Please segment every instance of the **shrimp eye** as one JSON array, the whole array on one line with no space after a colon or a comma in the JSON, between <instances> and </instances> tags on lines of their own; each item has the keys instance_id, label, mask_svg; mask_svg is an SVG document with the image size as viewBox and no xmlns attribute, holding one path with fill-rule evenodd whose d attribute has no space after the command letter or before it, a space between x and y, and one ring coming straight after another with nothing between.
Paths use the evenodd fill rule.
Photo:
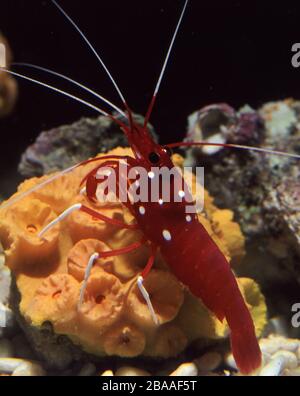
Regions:
<instances>
[{"instance_id":1,"label":"shrimp eye","mask_svg":"<svg viewBox=\"0 0 300 396\"><path fill-rule=\"evenodd\" d=\"M150 156L148 157L150 162L153 164L157 164L159 162L160 158L160 157L156 152L152 152L148 155Z\"/></svg>"},{"instance_id":2,"label":"shrimp eye","mask_svg":"<svg viewBox=\"0 0 300 396\"><path fill-rule=\"evenodd\" d=\"M171 157L173 154L173 152L171 148L167 146L164 146L164 149L167 154Z\"/></svg>"}]
</instances>

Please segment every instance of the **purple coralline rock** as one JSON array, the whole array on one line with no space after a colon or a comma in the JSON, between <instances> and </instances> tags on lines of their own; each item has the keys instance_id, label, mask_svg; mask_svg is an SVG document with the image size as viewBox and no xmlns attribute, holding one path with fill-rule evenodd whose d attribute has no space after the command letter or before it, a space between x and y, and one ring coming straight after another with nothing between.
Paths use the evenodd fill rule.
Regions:
<instances>
[{"instance_id":1,"label":"purple coralline rock","mask_svg":"<svg viewBox=\"0 0 300 396\"><path fill-rule=\"evenodd\" d=\"M96 118L84 118L73 124L58 127L40 134L33 145L29 146L23 154L19 166L19 171L22 175L27 177L38 176L67 168L70 166L94 156L102 152L106 152L118 146L127 146L127 140L124 134L116 124L110 118L103 116ZM137 122L142 124L144 119L140 116L136 115L134 117ZM156 137L155 132L150 125L150 132Z\"/></svg>"},{"instance_id":2,"label":"purple coralline rock","mask_svg":"<svg viewBox=\"0 0 300 396\"><path fill-rule=\"evenodd\" d=\"M189 124L186 141L209 141L219 143L229 143L242 144L252 142L253 144L258 143L262 136L263 126L263 121L260 115L247 106L238 112L227 104L221 103L207 106L198 111L194 112L188 119ZM221 150L220 148L203 147L201 150L203 153L212 154Z\"/></svg>"}]
</instances>

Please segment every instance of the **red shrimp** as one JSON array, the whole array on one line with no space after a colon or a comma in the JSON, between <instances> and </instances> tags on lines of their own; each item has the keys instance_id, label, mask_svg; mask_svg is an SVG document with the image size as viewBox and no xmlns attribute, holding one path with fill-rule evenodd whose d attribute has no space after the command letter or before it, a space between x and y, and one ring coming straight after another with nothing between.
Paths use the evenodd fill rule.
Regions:
<instances>
[{"instance_id":1,"label":"red shrimp","mask_svg":"<svg viewBox=\"0 0 300 396\"><path fill-rule=\"evenodd\" d=\"M228 262L223 254L199 221L197 215L188 214L185 206L190 205L190 200L183 198L182 202L176 202L175 196L188 189L183 187L185 182L178 173L176 179L170 186L171 195L169 202L163 202L161 198L155 202L151 202L150 195L152 178L148 178L149 182L148 188L149 194L148 202L137 202L125 204L133 214L136 220L138 228L143 231L145 237L155 251L159 249L165 261L170 269L176 276L193 294L201 299L208 309L212 311L221 322L225 318L231 330L231 342L233 355L241 372L247 374L258 368L261 363L261 354L251 316L239 289L237 282ZM127 133L135 158L130 160L130 166L141 166L157 177L155 170L164 167L172 169L174 165L167 149L154 142L147 130L135 124ZM95 176L96 172L102 165L93 170L86 178L88 197L93 201L96 196L98 181ZM142 274L142 278L146 277L151 268L152 264L148 264Z\"/></svg>"},{"instance_id":2,"label":"red shrimp","mask_svg":"<svg viewBox=\"0 0 300 396\"><path fill-rule=\"evenodd\" d=\"M106 257L120 255L136 249L145 244L150 246L151 254L145 267L138 279L139 286L155 321L156 317L149 296L143 285L143 281L151 269L158 249L168 266L180 281L213 312L220 321L226 320L229 326L233 356L241 372L245 374L251 373L261 365L261 353L256 336L253 322L228 261L199 221L197 215L187 213L187 207L191 202L191 195L181 174L176 170L174 179L170 180L170 199L165 203L160 197L154 201L150 199L152 177L158 177L153 171L154 167L159 170L164 167L170 170L174 168L170 152L171 147L198 145L215 145L229 148L262 151L273 154L290 156L299 159L298 155L272 151L253 147L212 143L174 143L164 147L156 143L152 138L147 127L148 123L170 55L175 40L188 3L186 0L163 65L143 127L134 122L133 115L116 82L112 77L102 59L77 25L56 2L52 1L80 34L102 65L117 91L125 108L124 111L90 89L64 75L42 67L28 64L23 65L39 69L67 80L96 96L119 113L123 118L118 118L86 101L59 89L21 74L3 69L12 74L43 86L76 100L110 118L119 125L126 135L134 156L130 157L109 155L82 162L67 169L9 200L0 207L1 211L65 174L72 171L77 167L101 160L103 162L85 176L82 182L85 186L85 191L91 203L97 200L97 189L100 183L98 172L106 166L120 173L118 166L120 162L126 160L130 169L136 166L141 167L147 172L148 202L135 202L128 201L123 204L130 210L136 220L136 224L125 224L120 221L108 218L89 207L79 204L73 205L40 232L41 237L52 225L61 220L73 210L80 210L102 221L107 222L121 228L138 229L143 232L143 238L129 246L117 250L95 253L91 257L87 266L85 280L87 280L94 262L99 256ZM120 184L116 194L120 198ZM85 291L83 287L81 291L81 301ZM178 195L183 199L178 201ZM164 182L160 179L160 186Z\"/></svg>"}]
</instances>

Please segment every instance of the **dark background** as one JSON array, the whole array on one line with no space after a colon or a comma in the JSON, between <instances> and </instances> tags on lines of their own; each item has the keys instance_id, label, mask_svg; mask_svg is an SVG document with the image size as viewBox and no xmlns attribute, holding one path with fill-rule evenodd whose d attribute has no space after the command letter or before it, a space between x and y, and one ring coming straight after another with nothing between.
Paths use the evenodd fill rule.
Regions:
<instances>
[{"instance_id":1,"label":"dark background","mask_svg":"<svg viewBox=\"0 0 300 396\"><path fill-rule=\"evenodd\" d=\"M295 69L291 66L292 44L300 41L300 3L295 1L276 2L254 1L209 1L191 0L166 73L152 118L152 122L160 135L162 143L184 138L187 114L205 105L224 101L236 107L247 103L256 108L266 101L291 97L300 98L300 69ZM137 112L144 114L154 88L169 42L183 5L184 0L75 0L59 0L61 4L80 26L101 54L120 86L131 107ZM54 69L87 84L119 105L119 99L106 75L79 36L53 5L50 1L34 0L1 0L0 11L0 28L9 40L13 49L15 60L34 63ZM24 81L19 81L20 93L17 107L13 115L0 122L1 145L0 158L0 181L10 171L15 173L21 152L37 137L40 131L75 121L83 116L95 116L94 112L77 103ZM79 91L60 81L34 71L18 68L19 71L79 94Z\"/></svg>"}]
</instances>

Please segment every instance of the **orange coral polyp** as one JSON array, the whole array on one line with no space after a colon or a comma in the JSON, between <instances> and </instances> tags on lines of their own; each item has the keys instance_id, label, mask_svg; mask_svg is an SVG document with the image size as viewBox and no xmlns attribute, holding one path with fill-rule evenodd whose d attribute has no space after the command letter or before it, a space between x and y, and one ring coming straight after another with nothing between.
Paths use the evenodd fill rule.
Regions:
<instances>
[{"instance_id":1,"label":"orange coral polyp","mask_svg":"<svg viewBox=\"0 0 300 396\"><path fill-rule=\"evenodd\" d=\"M175 318L184 300L183 286L178 282L174 275L169 272L160 270L153 269L148 275L144 282L144 286L149 294L155 313L158 318L160 324L163 324L172 320ZM154 322L145 300L137 286L135 286L130 291L127 302L129 317L136 323L142 326L147 326L154 327L157 325Z\"/></svg>"},{"instance_id":2,"label":"orange coral polyp","mask_svg":"<svg viewBox=\"0 0 300 396\"><path fill-rule=\"evenodd\" d=\"M71 276L67 274L55 274L50 276L43 281L38 289L37 289L31 302L27 308L25 315L26 319L33 323L40 325L44 322L49 321L55 324L56 328L61 328L68 324L71 320L75 319L76 313L76 307L79 297L79 283Z\"/></svg>"},{"instance_id":3,"label":"orange coral polyp","mask_svg":"<svg viewBox=\"0 0 300 396\"><path fill-rule=\"evenodd\" d=\"M139 355L143 353L146 343L145 336L142 331L132 324L125 323L117 326L105 334L103 344L105 353L108 355L114 355L124 357L134 357Z\"/></svg>"},{"instance_id":4,"label":"orange coral polyp","mask_svg":"<svg viewBox=\"0 0 300 396\"><path fill-rule=\"evenodd\" d=\"M75 243L83 239L89 239L96 238L101 240L105 240L115 232L118 228L110 224L104 222L92 217L88 214L82 211L74 211L67 219L69 231L74 242ZM82 195L78 195L73 199L73 203L80 203L96 211L98 211L107 217L112 218L118 218L119 221L123 216L123 210L121 207L117 208L104 208L90 202L87 197Z\"/></svg>"},{"instance_id":5,"label":"orange coral polyp","mask_svg":"<svg viewBox=\"0 0 300 396\"><path fill-rule=\"evenodd\" d=\"M101 252L109 251L110 249L105 243L99 240L95 239L85 239L78 242L73 246L68 255L67 260L68 271L73 277L79 281L83 281L88 262L92 254L99 253L100 255L99 259L96 260L92 269L92 273L96 270L102 269L108 272L112 272L115 257L101 258Z\"/></svg>"},{"instance_id":6,"label":"orange coral polyp","mask_svg":"<svg viewBox=\"0 0 300 396\"><path fill-rule=\"evenodd\" d=\"M177 326L173 324L169 323L159 328L156 335L152 345L148 352L149 356L155 356L167 358L175 357L185 349L187 345L188 341L187 337L181 329Z\"/></svg>"},{"instance_id":7,"label":"orange coral polyp","mask_svg":"<svg viewBox=\"0 0 300 396\"><path fill-rule=\"evenodd\" d=\"M50 206L36 199L25 199L21 205L16 206L13 210L6 213L5 220L0 227L0 237L7 246L6 257L6 264L11 268L22 271L22 267L33 266L36 262L45 261L53 254L55 253L58 247L58 240L60 228L58 224L51 229L47 235L46 239L39 238L38 233L46 225L56 218L56 215ZM36 215L32 219L32 213ZM19 259L21 254L22 260Z\"/></svg>"},{"instance_id":8,"label":"orange coral polyp","mask_svg":"<svg viewBox=\"0 0 300 396\"><path fill-rule=\"evenodd\" d=\"M78 316L80 323L85 327L86 331L91 331L97 334L101 334L110 326L120 318L123 306L124 296L123 286L116 276L107 273L97 268L91 275L87 283L83 301L78 311Z\"/></svg>"}]
</instances>

